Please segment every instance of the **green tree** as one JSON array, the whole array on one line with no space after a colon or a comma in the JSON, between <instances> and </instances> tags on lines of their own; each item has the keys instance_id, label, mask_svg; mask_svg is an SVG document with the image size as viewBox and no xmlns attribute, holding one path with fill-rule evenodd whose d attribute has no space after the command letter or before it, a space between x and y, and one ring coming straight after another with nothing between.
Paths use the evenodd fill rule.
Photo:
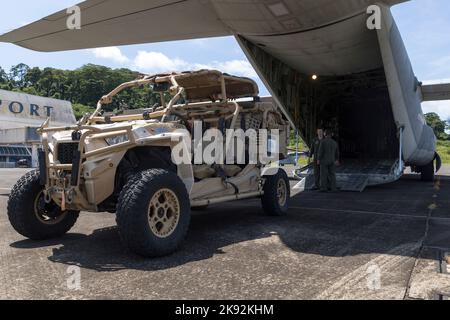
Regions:
<instances>
[{"instance_id":1,"label":"green tree","mask_svg":"<svg viewBox=\"0 0 450 320\"><path fill-rule=\"evenodd\" d=\"M22 92L52 98L67 100L73 103L76 116L81 117L83 113L92 111L101 97L109 92L122 83L136 79L140 73L124 68L120 69L113 69L103 66L88 64L81 67L75 70L64 70L52 68L47 68L41 69L36 67L32 68L22 63L11 68L9 75L0 68L0 89ZM152 106L160 101L158 94L155 94L150 86L142 86L144 87L128 89L124 91L115 98L113 103L107 107L111 110L147 108Z\"/></svg>"},{"instance_id":2,"label":"green tree","mask_svg":"<svg viewBox=\"0 0 450 320\"><path fill-rule=\"evenodd\" d=\"M8 82L8 77L6 73L2 67L0 67L0 84L4 84Z\"/></svg>"},{"instance_id":3,"label":"green tree","mask_svg":"<svg viewBox=\"0 0 450 320\"><path fill-rule=\"evenodd\" d=\"M5 82L7 83L0 83L0 89L10 91L12 91L14 88L11 84L10 82Z\"/></svg>"},{"instance_id":4,"label":"green tree","mask_svg":"<svg viewBox=\"0 0 450 320\"><path fill-rule=\"evenodd\" d=\"M439 115L433 112L434 113L429 113L425 114L425 118L427 122L427 123L433 130L435 134L438 139L445 140L449 138L449 136L445 131L448 127L448 123L440 119Z\"/></svg>"},{"instance_id":5,"label":"green tree","mask_svg":"<svg viewBox=\"0 0 450 320\"><path fill-rule=\"evenodd\" d=\"M81 119L84 114L88 113L92 113L95 109L84 105L78 104L73 104L73 108L75 116L77 120Z\"/></svg>"},{"instance_id":6,"label":"green tree","mask_svg":"<svg viewBox=\"0 0 450 320\"><path fill-rule=\"evenodd\" d=\"M10 71L9 78L12 82L13 80L14 85L19 87L22 88L26 86L26 81L25 79L26 75L30 69L28 65L21 63L17 65L12 67Z\"/></svg>"},{"instance_id":7,"label":"green tree","mask_svg":"<svg viewBox=\"0 0 450 320\"><path fill-rule=\"evenodd\" d=\"M33 88L37 89L37 85L42 73L40 69L37 67L35 67L28 70L24 77L24 79L26 86L31 87L35 87Z\"/></svg>"},{"instance_id":8,"label":"green tree","mask_svg":"<svg viewBox=\"0 0 450 320\"><path fill-rule=\"evenodd\" d=\"M13 89L13 91L21 92L24 93L32 95L39 95L39 92L33 87L27 87L20 90L21 89Z\"/></svg>"},{"instance_id":9,"label":"green tree","mask_svg":"<svg viewBox=\"0 0 450 320\"><path fill-rule=\"evenodd\" d=\"M39 80L38 80L36 85L38 92L42 95L46 97L51 97L51 94L54 81L53 74L53 69L51 68L46 68L42 70Z\"/></svg>"}]
</instances>

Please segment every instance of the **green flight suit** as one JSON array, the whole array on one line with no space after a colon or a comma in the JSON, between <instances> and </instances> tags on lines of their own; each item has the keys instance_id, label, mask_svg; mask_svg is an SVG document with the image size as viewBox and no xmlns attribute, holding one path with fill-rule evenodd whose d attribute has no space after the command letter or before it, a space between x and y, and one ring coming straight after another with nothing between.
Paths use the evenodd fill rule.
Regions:
<instances>
[{"instance_id":1,"label":"green flight suit","mask_svg":"<svg viewBox=\"0 0 450 320\"><path fill-rule=\"evenodd\" d=\"M320 161L321 185L321 190L324 191L329 191L327 190L335 191L337 190L336 181L336 163L339 159L339 151L338 144L334 140L329 137L322 140L319 147L318 156L318 160Z\"/></svg>"},{"instance_id":2,"label":"green flight suit","mask_svg":"<svg viewBox=\"0 0 450 320\"><path fill-rule=\"evenodd\" d=\"M317 137L313 140L310 151L310 158L312 158L313 164L314 173L315 181L315 188L319 189L320 187L320 167L317 162L318 159L318 155L320 144L323 139L322 140Z\"/></svg>"}]
</instances>

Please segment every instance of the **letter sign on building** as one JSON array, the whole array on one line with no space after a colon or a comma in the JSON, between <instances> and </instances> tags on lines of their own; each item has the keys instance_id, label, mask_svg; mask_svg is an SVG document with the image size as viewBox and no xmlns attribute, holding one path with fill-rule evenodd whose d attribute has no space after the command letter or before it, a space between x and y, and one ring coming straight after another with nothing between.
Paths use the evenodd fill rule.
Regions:
<instances>
[{"instance_id":1,"label":"letter sign on building","mask_svg":"<svg viewBox=\"0 0 450 320\"><path fill-rule=\"evenodd\" d=\"M49 117L51 126L74 124L76 121L73 112L71 103L67 101L47 98L26 94L15 92L0 90L0 129L31 127L39 127Z\"/></svg>"}]
</instances>

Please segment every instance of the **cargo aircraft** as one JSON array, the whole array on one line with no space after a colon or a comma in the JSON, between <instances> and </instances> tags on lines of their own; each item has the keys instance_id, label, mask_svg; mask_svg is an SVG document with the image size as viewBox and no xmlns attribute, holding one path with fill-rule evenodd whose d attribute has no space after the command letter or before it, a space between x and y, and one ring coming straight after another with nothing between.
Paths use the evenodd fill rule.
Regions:
<instances>
[{"instance_id":1,"label":"cargo aircraft","mask_svg":"<svg viewBox=\"0 0 450 320\"><path fill-rule=\"evenodd\" d=\"M436 138L432 130L426 123L421 106L422 101L450 100L450 84L424 85L416 78L405 45L389 8L405 0L161 0L89 0L78 4L81 19L78 28L68 28L68 11L64 10L0 36L0 40L34 50L46 52L224 36L234 36L250 62L268 89L276 103L306 142L310 143L318 126L326 126L333 129L340 146L342 163L338 171L342 189L362 191L366 186L395 181L402 176L407 165L420 174L423 180L432 182L441 162L436 150Z\"/></svg>"}]
</instances>

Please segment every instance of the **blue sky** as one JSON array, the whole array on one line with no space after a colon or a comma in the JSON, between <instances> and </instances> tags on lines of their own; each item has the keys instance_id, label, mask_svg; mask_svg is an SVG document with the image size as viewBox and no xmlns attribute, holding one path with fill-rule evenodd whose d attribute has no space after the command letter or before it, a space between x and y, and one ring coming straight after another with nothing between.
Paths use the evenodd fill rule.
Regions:
<instances>
[{"instance_id":1,"label":"blue sky","mask_svg":"<svg viewBox=\"0 0 450 320\"><path fill-rule=\"evenodd\" d=\"M233 37L220 38L170 42L154 44L128 46L96 50L81 50L68 52L50 53L40 53L18 47L10 44L0 43L0 66L7 71L11 66L22 62L30 66L51 67L69 69L74 69L88 63L100 64L115 68L127 67L144 72L165 71L169 69L184 69L206 67L211 67L239 75L257 77ZM393 12L409 53L416 74L421 81L450 80L450 0L413 0L394 7ZM2 2L2 17L0 21L0 34L34 21L54 12L76 4L78 0L17 0ZM450 101L426 103L423 106L425 112L435 111L445 119L450 119ZM263 94L268 94L261 82L258 80Z\"/></svg>"}]
</instances>

